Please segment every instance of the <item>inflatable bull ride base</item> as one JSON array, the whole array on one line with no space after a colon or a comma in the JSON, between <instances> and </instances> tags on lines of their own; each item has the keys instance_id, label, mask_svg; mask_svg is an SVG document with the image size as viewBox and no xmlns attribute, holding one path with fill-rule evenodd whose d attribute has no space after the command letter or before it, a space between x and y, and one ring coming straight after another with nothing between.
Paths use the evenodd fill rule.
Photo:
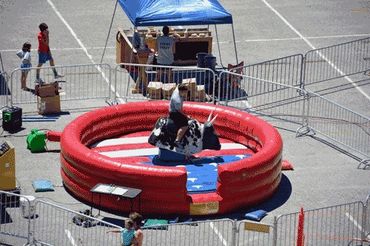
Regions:
<instances>
[{"instance_id":1,"label":"inflatable bull ride base","mask_svg":"<svg viewBox=\"0 0 370 246\"><path fill-rule=\"evenodd\" d=\"M115 196L102 194L98 199L94 199L90 191L97 183L110 184L141 189L140 206L134 208L144 214L195 215L223 214L258 204L273 195L281 180L282 140L276 129L266 122L248 113L227 107L204 103L184 102L184 112L192 118L189 122L189 129L179 146L174 146L169 135L162 132L164 126L170 126L163 117L168 115L168 101L148 101L124 104L107 107L86 113L77 118L65 127L60 137L61 153L61 174L66 189L76 198L101 209L121 214L130 213L131 201L124 199L119 199ZM204 181L204 190L202 184L192 185L195 180L201 180L202 175L208 180ZM199 167L204 173L196 177L192 177ZM209 117L212 112L217 117L212 121Z\"/></svg>"}]
</instances>

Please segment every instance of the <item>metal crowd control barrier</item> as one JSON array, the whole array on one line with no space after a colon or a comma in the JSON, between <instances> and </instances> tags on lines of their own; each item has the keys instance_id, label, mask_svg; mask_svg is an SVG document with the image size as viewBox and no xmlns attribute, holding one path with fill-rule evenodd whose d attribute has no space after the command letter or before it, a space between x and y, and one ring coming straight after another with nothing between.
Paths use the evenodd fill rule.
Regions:
<instances>
[{"instance_id":1,"label":"metal crowd control barrier","mask_svg":"<svg viewBox=\"0 0 370 246\"><path fill-rule=\"evenodd\" d=\"M370 123L370 118L357 113L321 96L317 94L299 88L234 73L225 71L220 74L218 82L215 86L219 91L220 99L219 104L238 108L244 110L291 122L300 124L302 126L298 129L297 136L309 133L319 133L323 136L359 154L363 160L362 162L367 168L370 156L370 139L369 135ZM230 86L237 77L239 82L234 86Z\"/></svg>"},{"instance_id":2,"label":"metal crowd control barrier","mask_svg":"<svg viewBox=\"0 0 370 246\"><path fill-rule=\"evenodd\" d=\"M234 68L229 71L224 71L220 74L219 79L215 85L218 89L220 104L236 107L241 109L263 113L273 117L277 117L303 123L297 135L301 135L313 129L334 141L362 155L361 165L368 167L370 162L369 139L369 119L317 94L306 92L307 87L312 91L323 90L327 87L334 88L343 84L343 77L346 84L356 82L367 78L370 68L370 38L361 39L323 48L312 50L303 55L299 54L268 61L243 67L243 71L239 72L240 68ZM320 82L320 86L311 86ZM308 99L312 96L316 99ZM298 119L301 115L302 119Z\"/></svg>"},{"instance_id":3,"label":"metal crowd control barrier","mask_svg":"<svg viewBox=\"0 0 370 246\"><path fill-rule=\"evenodd\" d=\"M218 94L220 99L219 104L238 108L244 110L266 115L275 118L283 119L294 123L303 124L305 103L306 103L304 91L297 87L287 85L235 73L225 71L220 73L219 78L219 86L214 86L219 88ZM238 79L237 83L233 82L237 77Z\"/></svg>"},{"instance_id":4,"label":"metal crowd control barrier","mask_svg":"<svg viewBox=\"0 0 370 246\"><path fill-rule=\"evenodd\" d=\"M365 162L369 161L370 155L370 118L357 113L323 97L318 94L310 92L307 92L307 108L304 117L309 129L313 133L317 132L324 136L353 150L363 156Z\"/></svg>"},{"instance_id":5,"label":"metal crowd control barrier","mask_svg":"<svg viewBox=\"0 0 370 246\"><path fill-rule=\"evenodd\" d=\"M275 234L276 242L275 246L296 245L297 239L297 235L298 221L299 213L290 213L292 214L287 214L281 215L277 217L275 222L276 230Z\"/></svg>"},{"instance_id":6,"label":"metal crowd control barrier","mask_svg":"<svg viewBox=\"0 0 370 246\"><path fill-rule=\"evenodd\" d=\"M0 73L0 108L4 107L8 105L9 96L10 94L8 80L9 82L9 77L7 73L5 72Z\"/></svg>"},{"instance_id":7,"label":"metal crowd control barrier","mask_svg":"<svg viewBox=\"0 0 370 246\"><path fill-rule=\"evenodd\" d=\"M148 227L143 227L144 237L144 245L189 245L200 246L207 245L218 246L261 245L265 246L306 245L362 245L370 243L369 222L370 210L370 197L368 196L365 203L359 201L350 203L303 211L296 213L286 214L274 217L273 224L225 219L198 221L160 225ZM121 245L120 233L106 233L111 230L123 230L120 226L71 210L32 196L24 196L0 190L0 244L21 245Z\"/></svg>"},{"instance_id":8,"label":"metal crowd control barrier","mask_svg":"<svg viewBox=\"0 0 370 246\"><path fill-rule=\"evenodd\" d=\"M121 230L122 227L115 225L93 217L79 213L45 201L40 200L36 200L35 205L35 212L38 217L32 220L34 233L34 242L38 244L47 245L97 245L101 246L106 245L108 246L113 245L121 245L121 238L120 233L108 233L109 230Z\"/></svg>"},{"instance_id":9,"label":"metal crowd control barrier","mask_svg":"<svg viewBox=\"0 0 370 246\"><path fill-rule=\"evenodd\" d=\"M297 54L295 55L289 56L271 60L255 64L249 65L243 67L243 74L248 76L287 85L289 86L300 87L302 81L303 63L303 54ZM235 71L234 68L231 72Z\"/></svg>"},{"instance_id":10,"label":"metal crowd control barrier","mask_svg":"<svg viewBox=\"0 0 370 246\"><path fill-rule=\"evenodd\" d=\"M55 68L59 74L65 75L63 76L65 77L56 79L54 77L52 67L40 67L40 78L46 83L51 83L57 81L59 81L61 101L81 100L92 99L107 99L112 96L110 94L112 93L111 86L111 67L107 64L83 64L79 65L57 66ZM20 104L26 104L35 103L37 99L34 92L37 68L32 67L28 73L26 82L26 86L31 90L26 91L21 89L21 83L22 69L19 68L14 70L11 74L10 93L10 101L11 105Z\"/></svg>"},{"instance_id":11,"label":"metal crowd control barrier","mask_svg":"<svg viewBox=\"0 0 370 246\"><path fill-rule=\"evenodd\" d=\"M369 243L370 241L370 193L367 197L365 205L366 207L365 206L366 212L365 210L363 221L364 221L364 225L363 232L364 230L363 239L368 241Z\"/></svg>"},{"instance_id":12,"label":"metal crowd control barrier","mask_svg":"<svg viewBox=\"0 0 370 246\"><path fill-rule=\"evenodd\" d=\"M304 57L305 65L304 72L304 81L305 85L308 85L320 82L326 82L336 78L343 77L355 74L360 74L370 70L370 37L349 42L313 50L306 53Z\"/></svg>"},{"instance_id":13,"label":"metal crowd control barrier","mask_svg":"<svg viewBox=\"0 0 370 246\"><path fill-rule=\"evenodd\" d=\"M219 246L232 246L236 245L235 238L235 232L233 228L234 221L229 219L221 219L223 220L201 221L191 222L147 227L143 227L144 235L144 241L143 245L166 245L170 246L175 245L181 245L202 246L206 245Z\"/></svg>"},{"instance_id":14,"label":"metal crowd control barrier","mask_svg":"<svg viewBox=\"0 0 370 246\"><path fill-rule=\"evenodd\" d=\"M3 191L0 191L0 244L13 245L90 245L121 245L120 233L106 233L110 230L121 230L122 227L101 220L39 199L32 196L25 196Z\"/></svg>"},{"instance_id":15,"label":"metal crowd control barrier","mask_svg":"<svg viewBox=\"0 0 370 246\"><path fill-rule=\"evenodd\" d=\"M258 245L268 246L271 245L276 245L276 240L275 236L276 228L272 225L257 222L249 221L241 221L238 225L238 237L237 241L239 246L246 245L251 245L249 246Z\"/></svg>"},{"instance_id":16,"label":"metal crowd control barrier","mask_svg":"<svg viewBox=\"0 0 370 246\"><path fill-rule=\"evenodd\" d=\"M278 217L276 225L278 229L277 232L277 245L333 245L337 246L342 245L350 245L351 242L359 240L361 241L363 234L362 229L363 221L362 219L364 211L364 205L361 201L352 203L304 211L304 219L301 221L303 226L302 230L299 232L298 226L300 222L299 219L299 213L286 214Z\"/></svg>"},{"instance_id":17,"label":"metal crowd control barrier","mask_svg":"<svg viewBox=\"0 0 370 246\"><path fill-rule=\"evenodd\" d=\"M155 65L122 63L115 66L115 80L114 89L115 93L112 99L114 101L131 101L151 99L157 100L160 99L169 99L171 95L174 83L178 84L183 82L186 79L193 81L192 88L189 96L192 101L208 101L212 100L214 94L213 81L215 81L215 73L211 69L192 67L161 66ZM161 82L165 85L161 91L161 87L148 89L149 82ZM209 97L203 95L203 90ZM158 83L157 86L161 86Z\"/></svg>"},{"instance_id":18,"label":"metal crowd control barrier","mask_svg":"<svg viewBox=\"0 0 370 246\"><path fill-rule=\"evenodd\" d=\"M9 245L30 245L33 241L33 237L31 224L33 218L32 214L33 208L33 201L31 197L4 191L0 191L0 244Z\"/></svg>"}]
</instances>

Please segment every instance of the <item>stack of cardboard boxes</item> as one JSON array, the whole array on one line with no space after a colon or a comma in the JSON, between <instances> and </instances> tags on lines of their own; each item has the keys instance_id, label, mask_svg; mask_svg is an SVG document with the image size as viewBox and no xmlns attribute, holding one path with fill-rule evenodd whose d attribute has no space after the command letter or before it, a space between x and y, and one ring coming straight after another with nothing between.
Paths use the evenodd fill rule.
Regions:
<instances>
[{"instance_id":1,"label":"stack of cardboard boxes","mask_svg":"<svg viewBox=\"0 0 370 246\"><path fill-rule=\"evenodd\" d=\"M163 84L162 89L162 93L163 99L170 100L172 94L176 87L176 83L165 83L167 84Z\"/></svg>"},{"instance_id":2,"label":"stack of cardboard boxes","mask_svg":"<svg viewBox=\"0 0 370 246\"><path fill-rule=\"evenodd\" d=\"M60 98L58 90L59 90L59 86L57 82L53 82L55 83L50 83L46 84L36 85L35 90L35 92L37 96L37 105L38 113L41 114L45 114L58 113L61 111L60 102Z\"/></svg>"},{"instance_id":3,"label":"stack of cardboard boxes","mask_svg":"<svg viewBox=\"0 0 370 246\"><path fill-rule=\"evenodd\" d=\"M196 90L196 92L194 100L195 101L203 102L206 101L206 97L205 86L203 85L197 85Z\"/></svg>"},{"instance_id":4,"label":"stack of cardboard boxes","mask_svg":"<svg viewBox=\"0 0 370 246\"><path fill-rule=\"evenodd\" d=\"M150 99L157 100L164 99L168 100L170 99L172 94L176 87L176 83L165 83L153 81L148 84L147 91L147 95ZM206 96L205 89L204 85L198 85L196 84L196 80L195 78L192 78L188 79L183 79L181 84L185 84L188 90L188 98L185 100L203 102L206 100Z\"/></svg>"},{"instance_id":5,"label":"stack of cardboard boxes","mask_svg":"<svg viewBox=\"0 0 370 246\"><path fill-rule=\"evenodd\" d=\"M149 83L147 89L147 95L150 99L157 100L164 99L168 100L170 99L172 94L176 87L176 83L169 83L155 82L153 81Z\"/></svg>"},{"instance_id":6,"label":"stack of cardboard boxes","mask_svg":"<svg viewBox=\"0 0 370 246\"><path fill-rule=\"evenodd\" d=\"M187 86L189 93L189 100L192 101L198 101L202 102L205 101L206 97L205 89L204 85L197 85L196 80L196 78L190 78L188 79L183 79L182 82L184 84Z\"/></svg>"},{"instance_id":7,"label":"stack of cardboard boxes","mask_svg":"<svg viewBox=\"0 0 370 246\"><path fill-rule=\"evenodd\" d=\"M157 82L153 81L149 83L147 89L147 96L151 99L155 100L159 100L162 99L162 89L163 83L161 82Z\"/></svg>"},{"instance_id":8,"label":"stack of cardboard boxes","mask_svg":"<svg viewBox=\"0 0 370 246\"><path fill-rule=\"evenodd\" d=\"M187 79L183 79L182 81L182 85L183 83L186 87L188 91L188 100L193 101L195 97L196 91L196 79L194 78L189 78Z\"/></svg>"}]
</instances>

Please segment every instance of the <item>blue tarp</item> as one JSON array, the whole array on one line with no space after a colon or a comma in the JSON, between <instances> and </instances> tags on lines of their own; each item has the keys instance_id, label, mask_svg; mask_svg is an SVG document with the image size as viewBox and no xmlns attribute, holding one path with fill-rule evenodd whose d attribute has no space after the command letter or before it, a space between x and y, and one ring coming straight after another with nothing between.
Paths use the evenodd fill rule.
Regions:
<instances>
[{"instance_id":1,"label":"blue tarp","mask_svg":"<svg viewBox=\"0 0 370 246\"><path fill-rule=\"evenodd\" d=\"M228 24L232 24L232 15L225 10L218 0L117 0L134 26L158 26L169 25L173 26L190 25Z\"/></svg>"}]
</instances>

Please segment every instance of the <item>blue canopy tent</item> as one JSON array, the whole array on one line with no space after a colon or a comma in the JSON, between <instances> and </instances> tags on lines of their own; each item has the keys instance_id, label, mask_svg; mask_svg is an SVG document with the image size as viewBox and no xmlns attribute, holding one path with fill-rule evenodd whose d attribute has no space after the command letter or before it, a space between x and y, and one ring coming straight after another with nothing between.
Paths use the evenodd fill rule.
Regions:
<instances>
[{"instance_id":1,"label":"blue canopy tent","mask_svg":"<svg viewBox=\"0 0 370 246\"><path fill-rule=\"evenodd\" d=\"M175 26L182 25L197 25L220 24L232 24L232 17L217 0L142 0L138 1L122 0L117 0L134 26L152 26L175 25Z\"/></svg>"},{"instance_id":2,"label":"blue canopy tent","mask_svg":"<svg viewBox=\"0 0 370 246\"><path fill-rule=\"evenodd\" d=\"M215 25L216 35L221 64L222 64L217 32L217 24L230 24L232 28L233 39L236 58L236 62L238 62L236 45L235 40L235 36L233 24L232 15L225 10L218 0L117 0L120 5L132 23L135 27L144 26L162 26L166 25L171 26L178 26L185 25L183 26L196 25Z\"/></svg>"}]
</instances>

